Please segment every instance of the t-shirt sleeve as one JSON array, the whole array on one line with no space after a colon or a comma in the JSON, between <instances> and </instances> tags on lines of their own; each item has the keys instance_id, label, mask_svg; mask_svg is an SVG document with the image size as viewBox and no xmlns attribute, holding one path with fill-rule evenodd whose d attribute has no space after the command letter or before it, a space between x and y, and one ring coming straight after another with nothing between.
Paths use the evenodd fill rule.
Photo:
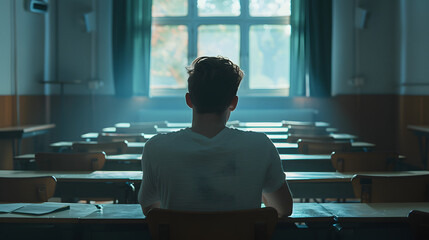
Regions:
<instances>
[{"instance_id":1,"label":"t-shirt sleeve","mask_svg":"<svg viewBox=\"0 0 429 240\"><path fill-rule=\"evenodd\" d=\"M145 146L143 153L142 160L142 167L143 175L141 184L138 197L138 201L143 207L147 207L159 201L160 201L158 193L156 184L156 180L154 177L154 170L151 161L152 161L150 151L151 153L151 145L148 140Z\"/></svg>"},{"instance_id":2,"label":"t-shirt sleeve","mask_svg":"<svg viewBox=\"0 0 429 240\"><path fill-rule=\"evenodd\" d=\"M263 187L263 191L264 193L268 193L273 192L279 189L285 181L285 176L279 154L276 148L272 142L267 138L268 154L268 158L267 167L264 184Z\"/></svg>"}]
</instances>

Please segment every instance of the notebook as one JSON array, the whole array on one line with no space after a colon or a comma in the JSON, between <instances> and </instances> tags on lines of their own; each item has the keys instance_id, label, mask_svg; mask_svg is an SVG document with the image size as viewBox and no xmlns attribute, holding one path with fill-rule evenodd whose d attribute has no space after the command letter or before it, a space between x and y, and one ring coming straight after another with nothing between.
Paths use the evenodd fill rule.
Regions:
<instances>
[{"instance_id":1,"label":"notebook","mask_svg":"<svg viewBox=\"0 0 429 240\"><path fill-rule=\"evenodd\" d=\"M24 206L26 204L22 203L10 203L6 204L0 204L0 213L9 213L15 210Z\"/></svg>"},{"instance_id":2,"label":"notebook","mask_svg":"<svg viewBox=\"0 0 429 240\"><path fill-rule=\"evenodd\" d=\"M36 204L31 204L23 206L17 209L12 211L12 213L16 213L34 215L42 215L46 214L61 211L68 210L70 209L70 205L69 205L58 203L44 202L46 203Z\"/></svg>"}]
</instances>

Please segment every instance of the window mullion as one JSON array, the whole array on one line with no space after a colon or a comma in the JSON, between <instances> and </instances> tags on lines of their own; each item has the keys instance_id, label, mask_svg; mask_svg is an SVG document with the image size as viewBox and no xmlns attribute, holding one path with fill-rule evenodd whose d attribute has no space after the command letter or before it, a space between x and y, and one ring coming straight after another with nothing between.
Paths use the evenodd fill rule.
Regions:
<instances>
[{"instance_id":1,"label":"window mullion","mask_svg":"<svg viewBox=\"0 0 429 240\"><path fill-rule=\"evenodd\" d=\"M246 20L250 18L249 11L249 0L240 0L241 7L240 24L240 66L248 77L249 75L250 70L249 67L249 28L250 26ZM249 88L249 78L245 77L241 84L240 88L244 90L248 90Z\"/></svg>"},{"instance_id":2,"label":"window mullion","mask_svg":"<svg viewBox=\"0 0 429 240\"><path fill-rule=\"evenodd\" d=\"M188 59L189 65L197 56L197 48L198 44L197 39L197 34L198 36L197 30L198 24L196 23L197 21L198 16L197 1L199 0L188 0L188 18L190 18L190 20L188 24Z\"/></svg>"}]
</instances>

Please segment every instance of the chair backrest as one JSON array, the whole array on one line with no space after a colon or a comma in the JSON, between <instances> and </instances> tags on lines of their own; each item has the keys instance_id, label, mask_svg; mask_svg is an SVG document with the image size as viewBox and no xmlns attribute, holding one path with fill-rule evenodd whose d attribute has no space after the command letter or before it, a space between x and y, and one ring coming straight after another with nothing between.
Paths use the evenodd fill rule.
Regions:
<instances>
[{"instance_id":1,"label":"chair backrest","mask_svg":"<svg viewBox=\"0 0 429 240\"><path fill-rule=\"evenodd\" d=\"M144 136L144 134L142 133L100 133L98 136L97 140L99 143L112 142L122 142L126 141L131 142L146 142L147 140Z\"/></svg>"},{"instance_id":2,"label":"chair backrest","mask_svg":"<svg viewBox=\"0 0 429 240\"><path fill-rule=\"evenodd\" d=\"M416 210L412 210L408 215L408 219L414 233L414 239L419 240L425 240L429 239L429 212L425 212Z\"/></svg>"},{"instance_id":3,"label":"chair backrest","mask_svg":"<svg viewBox=\"0 0 429 240\"><path fill-rule=\"evenodd\" d=\"M328 135L314 135L296 134L288 134L287 142L292 143L297 143L300 139L305 140L326 141L334 141L334 139L332 136Z\"/></svg>"},{"instance_id":4,"label":"chair backrest","mask_svg":"<svg viewBox=\"0 0 429 240\"><path fill-rule=\"evenodd\" d=\"M0 177L0 202L6 203L9 202L45 202L54 195L56 185L56 181L55 177L51 176L44 176L45 177L11 178L6 178Z\"/></svg>"},{"instance_id":5,"label":"chair backrest","mask_svg":"<svg viewBox=\"0 0 429 240\"><path fill-rule=\"evenodd\" d=\"M283 120L282 123L283 127L289 127L287 128L296 127L316 127L316 126L315 122L298 121L291 121Z\"/></svg>"},{"instance_id":6,"label":"chair backrest","mask_svg":"<svg viewBox=\"0 0 429 240\"><path fill-rule=\"evenodd\" d=\"M117 142L77 142L72 144L72 148L73 152L86 153L91 153L104 152L109 155L112 154L123 154L127 153L128 147L128 145L126 141L119 141Z\"/></svg>"},{"instance_id":7,"label":"chair backrest","mask_svg":"<svg viewBox=\"0 0 429 240\"><path fill-rule=\"evenodd\" d=\"M298 141L298 152L301 154L330 154L333 152L350 152L351 150L351 143L349 142L326 141L308 140L302 140L302 139Z\"/></svg>"},{"instance_id":8,"label":"chair backrest","mask_svg":"<svg viewBox=\"0 0 429 240\"><path fill-rule=\"evenodd\" d=\"M310 127L306 126L297 126L293 127L289 127L288 129L288 133L292 134L311 135L327 135L330 133L328 132L327 132L326 128L321 127L317 127L311 126Z\"/></svg>"},{"instance_id":9,"label":"chair backrest","mask_svg":"<svg viewBox=\"0 0 429 240\"><path fill-rule=\"evenodd\" d=\"M353 191L356 197L361 199L361 202L366 203L395 202L425 202L429 201L429 175L414 175L392 176L356 175L352 178Z\"/></svg>"},{"instance_id":10,"label":"chair backrest","mask_svg":"<svg viewBox=\"0 0 429 240\"><path fill-rule=\"evenodd\" d=\"M216 240L221 239L225 240L232 239L237 240L270 239L278 220L278 216L276 210L272 208L262 208L260 209L214 212L198 212L178 211L162 209L153 209L148 213L147 220L149 225L149 229L153 239L157 240L172 239L170 240L178 239L197 240L195 239Z\"/></svg>"},{"instance_id":11,"label":"chair backrest","mask_svg":"<svg viewBox=\"0 0 429 240\"><path fill-rule=\"evenodd\" d=\"M36 164L39 170L53 171L94 171L102 169L105 163L105 153L97 153L36 153L35 158Z\"/></svg>"},{"instance_id":12,"label":"chair backrest","mask_svg":"<svg viewBox=\"0 0 429 240\"><path fill-rule=\"evenodd\" d=\"M116 131L118 133L137 133L152 134L156 134L157 132L157 128L154 126L129 126L131 127L123 128L118 128L117 126ZM161 127L160 125L159 127Z\"/></svg>"},{"instance_id":13,"label":"chair backrest","mask_svg":"<svg viewBox=\"0 0 429 240\"><path fill-rule=\"evenodd\" d=\"M336 152L331 155L331 161L333 166L337 171L342 172L353 172L376 171L392 171L396 169L396 163L398 162L399 156L397 153L391 152L342 152Z\"/></svg>"}]
</instances>

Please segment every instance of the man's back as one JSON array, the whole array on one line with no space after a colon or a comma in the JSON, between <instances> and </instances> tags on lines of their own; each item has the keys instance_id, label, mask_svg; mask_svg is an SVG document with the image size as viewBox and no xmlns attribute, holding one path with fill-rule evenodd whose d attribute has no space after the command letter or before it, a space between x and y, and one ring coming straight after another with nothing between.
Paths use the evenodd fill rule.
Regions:
<instances>
[{"instance_id":1,"label":"man's back","mask_svg":"<svg viewBox=\"0 0 429 240\"><path fill-rule=\"evenodd\" d=\"M157 201L161 201L161 208L202 211L228 210L256 208L260 207L262 191L271 192L277 190L283 184L285 178L277 151L272 143L264 134L252 132L246 132L234 129L225 128L212 138L208 138L189 129L185 129L178 132L159 135L153 138L146 144L143 156L143 179L142 188L139 194L139 200L142 205L147 206Z\"/></svg>"}]
</instances>

